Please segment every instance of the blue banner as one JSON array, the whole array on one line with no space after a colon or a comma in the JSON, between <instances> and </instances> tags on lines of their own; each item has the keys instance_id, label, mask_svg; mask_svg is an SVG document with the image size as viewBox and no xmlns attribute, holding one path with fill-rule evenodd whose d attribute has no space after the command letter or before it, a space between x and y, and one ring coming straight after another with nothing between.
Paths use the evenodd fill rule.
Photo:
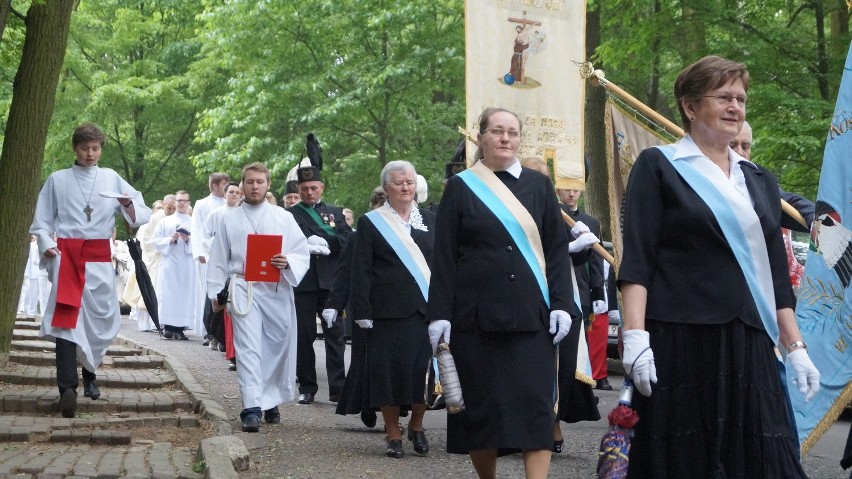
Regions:
<instances>
[{"instance_id":1,"label":"blue banner","mask_svg":"<svg viewBox=\"0 0 852 479\"><path fill-rule=\"evenodd\" d=\"M852 180L852 49L845 63L836 105L827 136L817 198L816 215L811 230L811 250L808 255L804 276L797 303L796 317L810 356L821 375L821 387L819 393L807 404L795 383L795 375L791 367L787 368L788 384L802 452L807 452L833 423L852 399L852 307L849 286L852 273Z\"/></svg>"}]
</instances>

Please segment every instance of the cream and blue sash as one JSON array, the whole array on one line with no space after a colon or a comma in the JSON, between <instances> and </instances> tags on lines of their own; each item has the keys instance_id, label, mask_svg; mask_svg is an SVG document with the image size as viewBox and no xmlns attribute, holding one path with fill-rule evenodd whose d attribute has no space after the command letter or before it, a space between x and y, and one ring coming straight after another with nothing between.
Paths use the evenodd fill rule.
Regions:
<instances>
[{"instance_id":1,"label":"cream and blue sash","mask_svg":"<svg viewBox=\"0 0 852 479\"><path fill-rule=\"evenodd\" d=\"M431 273L423 253L406 230L392 214L383 208L378 208L367 213L366 215L395 252L406 268L415 280L424 298L428 302L428 292Z\"/></svg>"},{"instance_id":2,"label":"cream and blue sash","mask_svg":"<svg viewBox=\"0 0 852 479\"><path fill-rule=\"evenodd\" d=\"M550 299L546 276L546 269L541 238L536 224L529 212L520 202L509 189L495 174L480 161L472 167L457 175L463 180L468 187L486 206L497 218L512 238L536 279L546 305L550 308Z\"/></svg>"},{"instance_id":3,"label":"cream and blue sash","mask_svg":"<svg viewBox=\"0 0 852 479\"><path fill-rule=\"evenodd\" d=\"M767 249L759 219L750 201L737 191L719 167L703 156L695 156L673 159L677 145L656 146L671 163L678 173L709 207L720 226L744 275L766 331L777 346L779 338L774 290Z\"/></svg>"}]
</instances>

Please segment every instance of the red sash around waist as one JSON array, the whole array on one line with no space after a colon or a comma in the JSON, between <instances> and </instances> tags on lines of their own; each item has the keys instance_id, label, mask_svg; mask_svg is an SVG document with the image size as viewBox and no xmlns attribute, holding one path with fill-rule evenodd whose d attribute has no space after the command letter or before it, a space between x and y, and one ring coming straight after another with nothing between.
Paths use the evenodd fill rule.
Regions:
<instances>
[{"instance_id":1,"label":"red sash around waist","mask_svg":"<svg viewBox=\"0 0 852 479\"><path fill-rule=\"evenodd\" d=\"M109 239L91 239L57 238L57 244L61 255L60 259L59 276L57 283L56 305L51 324L53 328L67 328L72 329L76 327L82 301L83 289L85 282L85 266L87 262L111 262L111 253Z\"/></svg>"}]
</instances>

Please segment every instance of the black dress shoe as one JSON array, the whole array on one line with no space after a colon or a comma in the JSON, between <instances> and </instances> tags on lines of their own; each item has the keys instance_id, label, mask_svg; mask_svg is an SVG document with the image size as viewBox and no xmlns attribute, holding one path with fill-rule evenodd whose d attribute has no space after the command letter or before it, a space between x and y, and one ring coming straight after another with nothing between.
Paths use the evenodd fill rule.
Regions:
<instances>
[{"instance_id":1,"label":"black dress shoe","mask_svg":"<svg viewBox=\"0 0 852 479\"><path fill-rule=\"evenodd\" d=\"M226 345L220 342L217 345L217 347L218 351L222 352L226 352Z\"/></svg>"},{"instance_id":2,"label":"black dress shoe","mask_svg":"<svg viewBox=\"0 0 852 479\"><path fill-rule=\"evenodd\" d=\"M242 428L243 432L258 432L260 425L260 419L259 415L252 414L245 417L242 422Z\"/></svg>"},{"instance_id":3,"label":"black dress shoe","mask_svg":"<svg viewBox=\"0 0 852 479\"><path fill-rule=\"evenodd\" d=\"M595 389L602 390L608 390L606 391L613 390L613 389L608 380L605 376L604 378L597 380L596 383Z\"/></svg>"},{"instance_id":4,"label":"black dress shoe","mask_svg":"<svg viewBox=\"0 0 852 479\"><path fill-rule=\"evenodd\" d=\"M564 439L560 439L562 440L554 440L553 443L553 447L552 451L555 453L561 453L563 452L564 444Z\"/></svg>"},{"instance_id":5,"label":"black dress shoe","mask_svg":"<svg viewBox=\"0 0 852 479\"><path fill-rule=\"evenodd\" d=\"M329 398L329 402L334 403L335 403L339 402L340 398L340 395L338 394L334 395L330 395Z\"/></svg>"},{"instance_id":6,"label":"black dress shoe","mask_svg":"<svg viewBox=\"0 0 852 479\"><path fill-rule=\"evenodd\" d=\"M427 454L429 451L429 446L424 430L416 431L409 429L407 435L408 439L412 441L414 450L419 454Z\"/></svg>"},{"instance_id":7,"label":"black dress shoe","mask_svg":"<svg viewBox=\"0 0 852 479\"><path fill-rule=\"evenodd\" d=\"M204 340L201 344L203 345L201 346L209 346L210 342L211 342L209 336L205 336Z\"/></svg>"},{"instance_id":8,"label":"black dress shoe","mask_svg":"<svg viewBox=\"0 0 852 479\"><path fill-rule=\"evenodd\" d=\"M361 419L363 423L366 427L371 428L375 427L377 422L377 415L375 411L371 409L362 409L361 414Z\"/></svg>"},{"instance_id":9,"label":"black dress shoe","mask_svg":"<svg viewBox=\"0 0 852 479\"><path fill-rule=\"evenodd\" d=\"M184 333L183 331L176 331L174 334L174 338L177 340L188 340L188 338Z\"/></svg>"},{"instance_id":10,"label":"black dress shoe","mask_svg":"<svg viewBox=\"0 0 852 479\"><path fill-rule=\"evenodd\" d=\"M232 360L229 360L228 370L231 371L236 371L237 367L236 362L234 359L230 359Z\"/></svg>"},{"instance_id":11,"label":"black dress shoe","mask_svg":"<svg viewBox=\"0 0 852 479\"><path fill-rule=\"evenodd\" d=\"M84 396L92 399L93 400L97 400L100 396L100 391L95 379L90 382L84 384Z\"/></svg>"},{"instance_id":12,"label":"black dress shoe","mask_svg":"<svg viewBox=\"0 0 852 479\"><path fill-rule=\"evenodd\" d=\"M162 334L163 338L168 340L173 339L174 335L175 334L171 331L164 331Z\"/></svg>"},{"instance_id":13,"label":"black dress shoe","mask_svg":"<svg viewBox=\"0 0 852 479\"><path fill-rule=\"evenodd\" d=\"M402 446L402 439L398 440L388 440L387 445L386 456L399 459L404 457L404 452Z\"/></svg>"},{"instance_id":14,"label":"black dress shoe","mask_svg":"<svg viewBox=\"0 0 852 479\"><path fill-rule=\"evenodd\" d=\"M313 403L314 399L314 395L309 393L303 393L299 395L298 402L300 404L309 404Z\"/></svg>"},{"instance_id":15,"label":"black dress shoe","mask_svg":"<svg viewBox=\"0 0 852 479\"><path fill-rule=\"evenodd\" d=\"M266 423L271 424L276 424L280 423L281 419L280 412L277 406L272 408L264 411L264 419Z\"/></svg>"},{"instance_id":16,"label":"black dress shoe","mask_svg":"<svg viewBox=\"0 0 852 479\"><path fill-rule=\"evenodd\" d=\"M59 408L64 418L72 418L76 416L77 400L76 402L77 392L73 389L68 389L61 394L59 402Z\"/></svg>"}]
</instances>

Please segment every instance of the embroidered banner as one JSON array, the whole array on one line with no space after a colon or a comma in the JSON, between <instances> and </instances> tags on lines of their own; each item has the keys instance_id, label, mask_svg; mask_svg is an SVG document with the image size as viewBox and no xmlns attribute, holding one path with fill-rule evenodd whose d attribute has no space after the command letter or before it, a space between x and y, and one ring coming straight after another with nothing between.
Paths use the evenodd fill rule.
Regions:
<instances>
[{"instance_id":1,"label":"embroidered banner","mask_svg":"<svg viewBox=\"0 0 852 479\"><path fill-rule=\"evenodd\" d=\"M581 79L576 64L585 61L585 0L553 0L532 2L528 0L466 0L466 110L467 130L478 132L476 122L480 113L487 107L498 106L516 112L523 123L523 136L519 158L534 157L545 160L555 174L556 188L583 189L585 176L583 131L585 80ZM470 142L467 146L468 164L472 164L476 146Z\"/></svg>"},{"instance_id":2,"label":"embroidered banner","mask_svg":"<svg viewBox=\"0 0 852 479\"><path fill-rule=\"evenodd\" d=\"M811 231L811 246L806 263L804 277L797 302L796 317L810 356L821 375L820 392L807 404L794 383L792 371L787 376L802 452L806 453L828 429L852 400L852 297L849 293L850 277L852 273L852 166L852 49L850 49L845 64L833 118L829 125L817 197L816 216Z\"/></svg>"}]
</instances>

